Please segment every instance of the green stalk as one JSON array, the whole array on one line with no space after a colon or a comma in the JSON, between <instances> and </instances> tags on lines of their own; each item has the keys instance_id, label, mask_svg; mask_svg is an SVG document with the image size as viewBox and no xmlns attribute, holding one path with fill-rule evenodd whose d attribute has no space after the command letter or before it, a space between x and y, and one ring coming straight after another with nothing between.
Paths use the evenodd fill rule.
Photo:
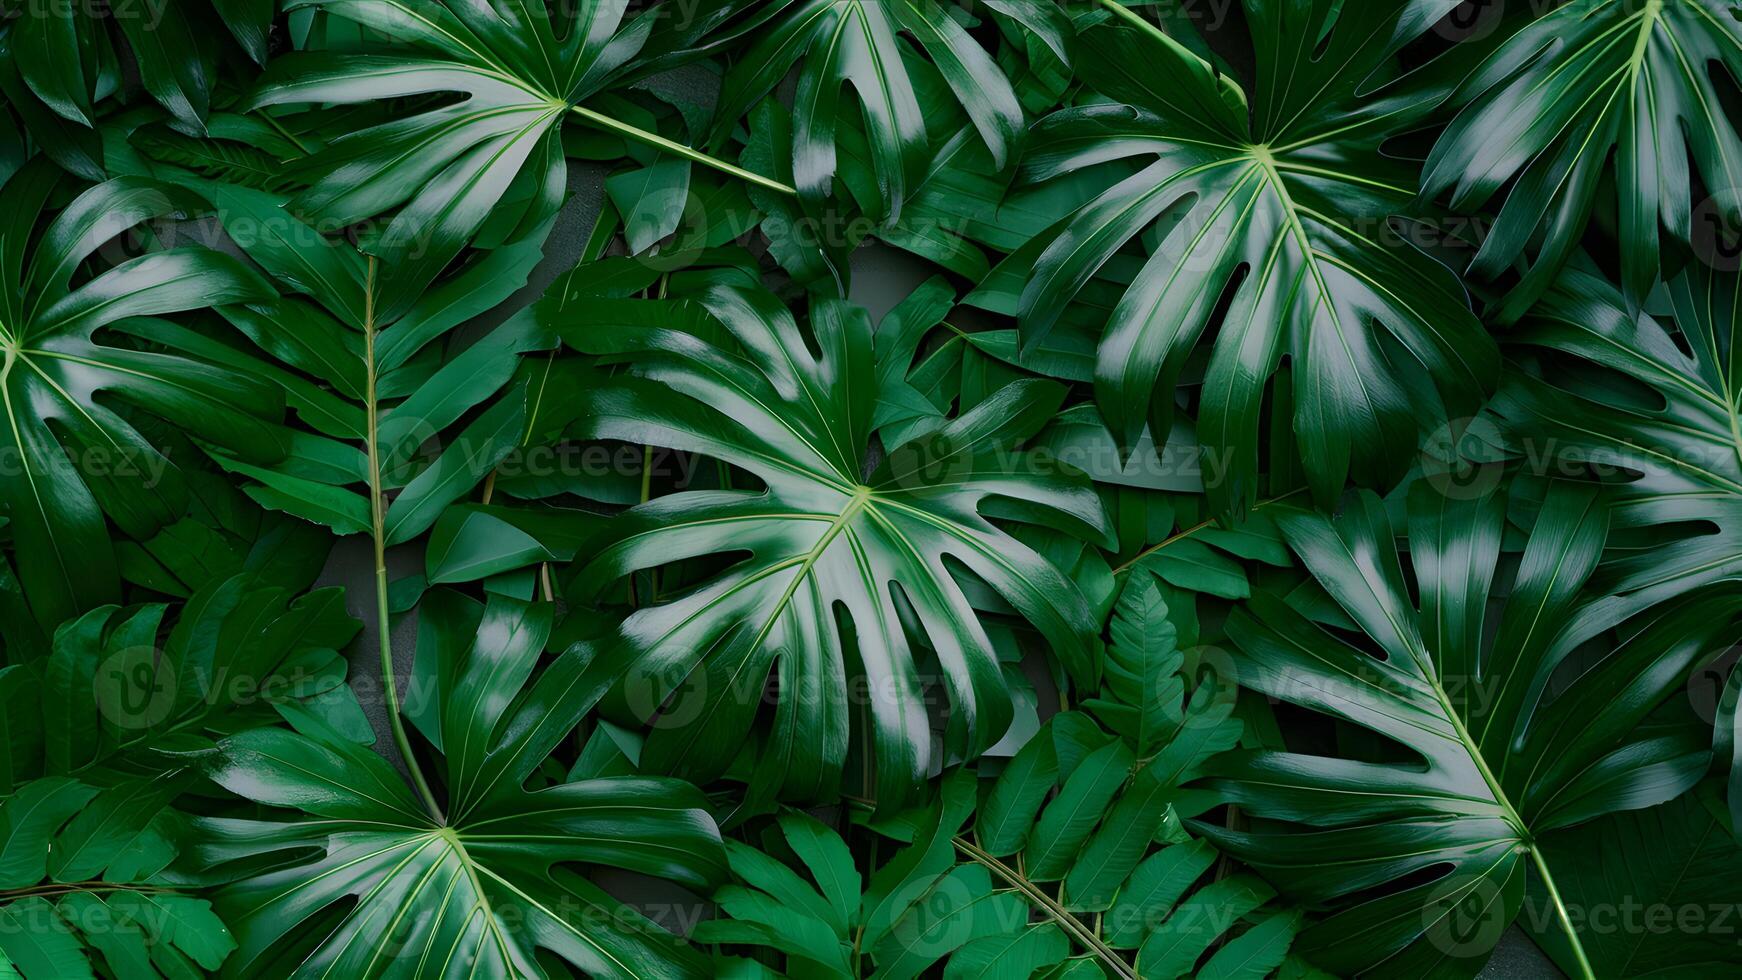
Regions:
<instances>
[{"instance_id":1,"label":"green stalk","mask_svg":"<svg viewBox=\"0 0 1742 980\"><path fill-rule=\"evenodd\" d=\"M951 842L959 852L985 867L1023 895L1046 914L1071 938L1088 951L1120 980L1136 980L1137 974L1118 952L1110 947L1099 937L1098 932L1067 911L1042 889L989 853L960 837L954 837Z\"/></svg>"},{"instance_id":2,"label":"green stalk","mask_svg":"<svg viewBox=\"0 0 1742 980\"><path fill-rule=\"evenodd\" d=\"M1159 39L1171 45L1175 43L1172 38L1168 37L1157 25L1149 21L1117 0L1099 0L1100 4L1118 17L1125 20Z\"/></svg>"},{"instance_id":3,"label":"green stalk","mask_svg":"<svg viewBox=\"0 0 1742 980\"><path fill-rule=\"evenodd\" d=\"M371 530L374 552L380 665L387 716L395 743L413 782L430 814L439 825L445 823L445 817L415 757L401 717L392 652L388 602L388 584L385 554L385 512L379 449L375 311L375 290L377 259L371 255L367 260L364 331L366 347L366 435L371 507Z\"/></svg>"},{"instance_id":4,"label":"green stalk","mask_svg":"<svg viewBox=\"0 0 1742 980\"><path fill-rule=\"evenodd\" d=\"M790 186L736 166L677 142L665 138L582 106L570 106L570 111L595 127L627 137L668 153L699 163L729 175L788 196L797 196L798 191Z\"/></svg>"},{"instance_id":5,"label":"green stalk","mask_svg":"<svg viewBox=\"0 0 1742 980\"><path fill-rule=\"evenodd\" d=\"M1556 910L1558 919L1569 941L1579 968L1579 976L1584 980L1595 980L1596 975L1588 959L1576 930L1572 924L1553 877L1538 847L1533 844L1530 848L1532 858L1538 872L1544 883Z\"/></svg>"}]
</instances>

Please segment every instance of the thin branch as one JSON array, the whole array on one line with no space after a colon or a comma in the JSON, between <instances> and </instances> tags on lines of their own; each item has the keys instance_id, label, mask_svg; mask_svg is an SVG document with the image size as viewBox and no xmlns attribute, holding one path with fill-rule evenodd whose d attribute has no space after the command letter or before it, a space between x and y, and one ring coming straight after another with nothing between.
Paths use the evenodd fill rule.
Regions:
<instances>
[{"instance_id":1,"label":"thin branch","mask_svg":"<svg viewBox=\"0 0 1742 980\"><path fill-rule=\"evenodd\" d=\"M1043 911L1077 942L1105 964L1116 976L1130 980L1136 980L1137 974L1119 953L1106 944L1090 927L1066 910L1044 891L989 853L960 837L953 837L952 842L958 851L985 867L1024 894L1027 899Z\"/></svg>"},{"instance_id":2,"label":"thin branch","mask_svg":"<svg viewBox=\"0 0 1742 980\"><path fill-rule=\"evenodd\" d=\"M790 196L798 196L798 191L793 187L744 169L686 146L582 106L570 107L571 112L598 128L624 136L668 153L696 162L770 190Z\"/></svg>"},{"instance_id":3,"label":"thin branch","mask_svg":"<svg viewBox=\"0 0 1742 980\"><path fill-rule=\"evenodd\" d=\"M413 782L430 814L438 824L445 824L445 817L414 755L401 716L392 652L385 553L385 511L379 445L379 409L377 389L375 298L377 259L370 255L367 259L364 328L365 335L367 444L378 625L378 643L387 717L395 743Z\"/></svg>"}]
</instances>

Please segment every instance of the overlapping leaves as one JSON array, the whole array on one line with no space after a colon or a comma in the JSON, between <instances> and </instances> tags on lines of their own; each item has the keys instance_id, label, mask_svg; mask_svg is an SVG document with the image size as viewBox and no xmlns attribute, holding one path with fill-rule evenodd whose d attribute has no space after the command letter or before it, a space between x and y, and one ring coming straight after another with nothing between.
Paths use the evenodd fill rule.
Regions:
<instances>
[{"instance_id":1,"label":"overlapping leaves","mask_svg":"<svg viewBox=\"0 0 1742 980\"><path fill-rule=\"evenodd\" d=\"M1434 0L1243 0L1238 11L1156 2L332 0L173 3L150 25L116 3L0 9L0 408L0 737L0 973L40 976L723 976L1164 977L1471 976L1515 921L1568 973L1586 977L1728 966L1721 940L1606 933L1578 913L1630 900L1723 904L1742 789L1741 677L1721 655L1739 617L1734 256L1738 18L1721 0L1578 0L1546 10ZM386 710L364 717L342 651L358 630L335 589L303 594L337 537L372 546L379 679L354 678ZM873 323L872 238L943 269ZM1470 245L1485 331L1456 273L1412 244L1441 201L1472 215L1480 240L1419 239L1448 260ZM625 907L649 875L716 910L693 934ZM395 618L414 615L420 642L408 678L395 665ZM189 231L229 252L160 247Z\"/></svg>"},{"instance_id":2,"label":"overlapping leaves","mask_svg":"<svg viewBox=\"0 0 1742 980\"><path fill-rule=\"evenodd\" d=\"M200 809L198 760L216 736L289 717L323 719L347 738L371 738L356 699L345 685L346 665L339 652L359 627L340 607L340 590L329 589L295 598L242 574L194 594L165 637L163 604L128 611L100 607L61 628L47 659L0 670L0 698L5 708L5 801L0 807L1 854L0 959L29 977L178 977L218 968L235 945L225 925L173 864L193 844L189 813Z\"/></svg>"},{"instance_id":3,"label":"overlapping leaves","mask_svg":"<svg viewBox=\"0 0 1742 980\"><path fill-rule=\"evenodd\" d=\"M216 304L252 302L271 294L263 282L234 259L201 247L152 250L120 261L76 285L75 275L110 239L156 217L204 211L205 201L173 186L124 177L93 187L56 208L64 177L41 158L13 175L0 190L6 208L0 248L5 286L0 326L4 357L0 380L5 426L0 429L0 449L12 470L2 483L22 581L33 612L47 632L77 613L120 598L108 520L137 538L181 517L188 493L180 471L127 420L128 410L159 416L201 441L265 462L284 452L283 438L271 427L283 411L282 395L259 377L259 367L242 358L223 368L178 352L197 338L182 327L155 317Z\"/></svg>"},{"instance_id":4,"label":"overlapping leaves","mask_svg":"<svg viewBox=\"0 0 1742 980\"><path fill-rule=\"evenodd\" d=\"M1505 557L1506 498L1494 492L1447 495L1421 481L1408 494L1408 556L1414 584L1404 576L1390 520L1378 498L1363 493L1337 518L1299 512L1277 518L1285 537L1339 612L1312 616L1269 594L1257 594L1228 624L1243 685L1379 735L1402 751L1367 760L1265 750L1223 756L1211 764L1211 785L1262 822L1248 831L1201 825L1199 829L1296 899L1326 911L1302 936L1301 953L1334 972L1395 976L1474 976L1500 933L1521 908L1529 861L1553 884L1542 850L1546 836L1619 810L1637 809L1673 799L1699 781L1710 762L1709 742L1695 735L1634 733L1641 722L1722 649L1726 617L1686 602L1655 607L1594 648L1569 643L1567 625L1581 607L1602 598L1584 591L1606 542L1608 519L1597 493L1565 484L1551 485L1531 519L1529 538L1515 564ZM1559 671L1577 666L1569 682L1551 683Z\"/></svg>"},{"instance_id":5,"label":"overlapping leaves","mask_svg":"<svg viewBox=\"0 0 1742 980\"><path fill-rule=\"evenodd\" d=\"M651 766L703 778L723 773L757 719L760 692L772 672L780 685L763 771L787 794L803 798L834 793L847 755L854 706L847 696L849 681L862 674L877 786L886 799L900 800L924 779L936 760L917 667L922 655L935 660L952 709L944 737L946 756L975 756L1002 736L1011 712L999 665L963 581L982 581L1044 636L1073 678L1092 685L1099 671L1091 614L1076 587L1043 557L988 520L988 500L1020 500L1019 519L1052 521L1094 541L1106 533L1101 504L1082 481L1028 472L1015 445L1055 411L1063 391L1047 382L1013 383L921 442L895 447L875 466L868 454L878 390L870 325L863 311L833 300L812 306L808 338L794 317L767 294L719 288L698 297L713 323L736 343L735 351L673 329L631 330L575 342L635 356L639 377L598 391L571 433L692 451L743 468L764 488L678 493L636 507L612 522L580 576L593 595L630 572L723 552L745 554L698 588L624 618L602 660L631 667L642 721L656 708L687 722L657 728L647 746Z\"/></svg>"},{"instance_id":6,"label":"overlapping leaves","mask_svg":"<svg viewBox=\"0 0 1742 980\"><path fill-rule=\"evenodd\" d=\"M393 217L374 248L395 272L396 288L381 305L395 316L490 222L499 230L492 242L513 241L545 227L561 202L566 180L559 126L582 100L600 91L646 41L651 17L626 18L627 3L585 0L560 24L543 3L483 6L445 0L311 0L306 4L383 33L393 43L376 52L308 51L272 61L251 100L256 107L296 103L355 103L447 93L463 94L461 101L430 105L344 136L310 163L323 169L322 179L295 202L318 225L337 228L392 211Z\"/></svg>"},{"instance_id":7,"label":"overlapping leaves","mask_svg":"<svg viewBox=\"0 0 1742 980\"><path fill-rule=\"evenodd\" d=\"M1562 266L1574 255L1600 196L1605 176L1613 175L1621 286L1635 310L1660 277L1662 231L1683 245L1696 244L1713 260L1722 237L1742 218L1742 141L1726 105L1724 88L1742 80L1742 27L1731 4L1714 0L1580 0L1549 11L1517 32L1461 83L1453 103L1464 107L1437 141L1422 178L1424 193L1450 192L1453 206L1473 210L1504 194L1471 271L1492 278L1534 247L1532 267L1498 311L1504 319L1515 319L1549 290Z\"/></svg>"},{"instance_id":8,"label":"overlapping leaves","mask_svg":"<svg viewBox=\"0 0 1742 980\"><path fill-rule=\"evenodd\" d=\"M1330 503L1350 475L1369 485L1392 480L1423 432L1477 407L1496 376L1497 359L1454 274L1391 232L1388 218L1406 210L1416 192L1415 168L1384 154L1382 143L1423 120L1442 95L1435 86L1395 81L1394 56L1444 5L1392 2L1351 5L1316 0L1247 3L1256 59L1255 78L1244 87L1150 23L1120 20L1085 33L1081 76L1110 100L1060 110L1039 123L1024 169L1035 181L1131 161L1093 198L1012 260L1033 264L1020 306L1025 349L1046 339L1070 301L1121 248L1152 229L1156 240L1136 277L1111 310L1096 353L1095 399L1114 438L1128 452L1147 427L1159 446L1173 423L1182 371L1203 337L1215 336L1198 401L1198 435L1206 453L1229 461L1226 481L1206 489L1218 510L1241 510L1256 498L1263 394L1284 362L1292 379L1290 420L1309 482L1322 503Z\"/></svg>"},{"instance_id":9,"label":"overlapping leaves","mask_svg":"<svg viewBox=\"0 0 1742 980\"><path fill-rule=\"evenodd\" d=\"M791 813L778 819L779 834L799 862L790 868L759 849L734 842L727 847L737 882L714 896L730 919L703 926L705 940L779 951L791 975L859 976L915 977L941 966L944 977L1041 975L1079 963L1083 975L1156 978L1265 975L1284 962L1300 913L1271 903L1273 889L1250 875L1212 875L1217 853L1203 840L1189 838L1179 823L1213 801L1184 787L1212 754L1234 746L1242 726L1229 716L1234 691L1213 676L1200 684L1174 643L1165 605L1153 585L1140 578L1127 587L1119 603L1107 688L1082 711L1058 714L1024 746L976 802L973 781L960 771L945 778L938 801L912 816L853 831L902 835L902 846L863 883L842 838L810 819Z\"/></svg>"},{"instance_id":10,"label":"overlapping leaves","mask_svg":"<svg viewBox=\"0 0 1742 980\"><path fill-rule=\"evenodd\" d=\"M238 947L225 966L233 974L448 977L456 969L484 976L541 976L540 949L598 977L705 977L701 957L577 873L585 867L615 867L658 876L700 889L718 880L724 871L719 835L698 791L672 780L625 777L529 784L529 779L585 712L599 689L576 683L586 659L572 648L534 674L551 631L551 609L500 597L483 604L457 594L433 593L424 604L413 690L405 711L441 760L442 811L432 813L386 760L316 724L241 732L222 741L211 778L240 796L293 812L256 819L214 818L199 820L199 858L230 882L214 892L214 904L229 922Z\"/></svg>"}]
</instances>

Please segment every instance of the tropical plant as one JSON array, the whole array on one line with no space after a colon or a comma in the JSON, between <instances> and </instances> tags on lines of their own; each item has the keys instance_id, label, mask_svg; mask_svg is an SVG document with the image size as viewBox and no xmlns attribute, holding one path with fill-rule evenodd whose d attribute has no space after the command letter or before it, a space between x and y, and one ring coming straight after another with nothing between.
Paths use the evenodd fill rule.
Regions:
<instances>
[{"instance_id":1,"label":"tropical plant","mask_svg":"<svg viewBox=\"0 0 1742 980\"><path fill-rule=\"evenodd\" d=\"M220 742L210 778L241 796L303 815L200 819L198 856L230 881L214 892L214 903L231 924L238 948L226 968L246 975L340 971L357 976L443 976L457 968L488 976L540 976L539 949L598 976L705 976L700 956L577 873L577 865L626 868L703 889L725 872L719 835L698 791L671 780L625 777L526 784L584 714L599 689L576 683L585 674L586 655L572 646L533 677L551 631L551 608L496 596L485 605L456 594L436 592L423 603L414 691L404 713L442 759L439 801L414 754L402 759L415 775L409 785L386 760L312 721L293 731L260 728L238 733Z\"/></svg>"},{"instance_id":2,"label":"tropical plant","mask_svg":"<svg viewBox=\"0 0 1742 980\"><path fill-rule=\"evenodd\" d=\"M1361 0L489 0L0 0L0 978L557 977L1217 978L1467 977L1527 961L1530 942L1568 976L1674 976L1734 965L1727 886L1742 863L1742 392L1736 384L1742 12L1734 0Z\"/></svg>"},{"instance_id":3,"label":"tropical plant","mask_svg":"<svg viewBox=\"0 0 1742 980\"><path fill-rule=\"evenodd\" d=\"M1530 269L1499 309L1502 319L1515 320L1552 287L1559 269L1575 254L1607 173L1615 175L1615 224L1622 291L1635 311L1660 277L1660 228L1685 247L1742 220L1742 141L1724 103L1721 86L1742 79L1742 28L1730 4L1705 0L1582 0L1555 8L1516 32L1460 84L1452 102L1462 109L1439 138L1422 174L1423 191L1435 195L1449 190L1454 207L1479 209L1504 190L1504 196L1471 269L1489 278L1507 270L1540 237ZM1711 197L1698 201L1689 163Z\"/></svg>"},{"instance_id":4,"label":"tropical plant","mask_svg":"<svg viewBox=\"0 0 1742 980\"><path fill-rule=\"evenodd\" d=\"M1742 573L1742 452L1736 435L1742 414L1734 361L1741 278L1692 265L1665 285L1663 314L1630 314L1622 292L1587 269L1571 268L1512 335L1531 369L1517 373L1495 401L1515 449L1540 464L1589 468L1612 486L1617 541L1599 570L1606 598L1581 612L1581 633L1594 633L1668 601L1727 603L1727 583ZM1736 736L1742 675L1735 675L1716 709L1717 744L1730 749L1730 785L1742 790L1742 761ZM1742 793L1731 793L1733 813L1742 813Z\"/></svg>"},{"instance_id":5,"label":"tropical plant","mask_svg":"<svg viewBox=\"0 0 1742 980\"><path fill-rule=\"evenodd\" d=\"M0 244L6 287L0 335L5 357L0 376L6 426L0 430L0 451L14 469L3 486L21 579L36 618L46 630L85 610L120 598L107 518L133 537L144 537L181 515L188 494L179 468L100 396L111 395L134 410L158 416L206 442L264 462L285 451L271 424L282 412L282 397L242 358L222 367L175 353L186 333L157 315L265 297L269 287L232 258L202 247L158 249L107 264L105 271L74 284L82 266L114 237L154 218L205 211L205 201L173 186L123 177L91 188L57 209L53 202L65 176L43 158L14 173L0 189L7 210Z\"/></svg>"},{"instance_id":6,"label":"tropical plant","mask_svg":"<svg viewBox=\"0 0 1742 980\"><path fill-rule=\"evenodd\" d=\"M190 813L200 810L198 758L217 735L286 718L315 720L353 740L374 738L345 680L346 664L338 652L359 630L340 605L340 589L326 589L294 598L243 573L192 595L175 625L164 634L164 604L124 612L112 606L96 609L59 629L46 661L0 669L0 699L6 707L5 803L0 803L4 897L0 899L0 959L28 976L93 977L100 966L117 976L183 976L219 967L235 944L223 922L172 865L192 842Z\"/></svg>"},{"instance_id":7,"label":"tropical plant","mask_svg":"<svg viewBox=\"0 0 1742 980\"><path fill-rule=\"evenodd\" d=\"M1387 229L1415 194L1414 168L1381 152L1382 143L1421 121L1440 99L1436 87L1390 79L1397 50L1430 22L1419 3L1248 3L1256 57L1255 80L1245 88L1157 27L1110 0L1121 19L1086 32L1080 69L1087 84L1110 100L1060 110L1039 124L1023 166L1030 180L1045 180L1085 168L1153 157L1136 171L1121 170L1106 188L1019 255L1033 267L1020 301L1024 346L1031 349L1055 326L1066 304L1125 245L1152 227L1158 240L1133 284L1114 305L1095 354L1095 400L1115 441L1127 453L1147 427L1159 445L1172 425L1180 375L1202 336L1214 332L1214 348L1203 376L1197 433L1206 453L1230 460L1224 484L1205 488L1220 511L1244 509L1256 498L1262 394L1285 357L1291 368L1292 423L1308 480L1320 502L1331 503L1351 473L1368 484L1391 481L1423 432L1476 408L1495 378L1497 359L1455 276ZM1444 405L1418 387L1424 374Z\"/></svg>"},{"instance_id":8,"label":"tropical plant","mask_svg":"<svg viewBox=\"0 0 1742 980\"><path fill-rule=\"evenodd\" d=\"M1245 830L1202 825L1198 829L1291 895L1328 913L1301 936L1302 954L1337 973L1475 975L1499 935L1484 920L1511 923L1523 899L1527 866L1536 869L1569 936L1575 935L1544 849L1554 833L1610 813L1668 802L1698 782L1711 762L1706 739L1634 732L1649 713L1683 689L1692 672L1722 651L1725 617L1686 601L1656 607L1592 650L1568 642L1567 625L1580 607L1602 599L1585 591L1607 536L1606 505L1592 489L1552 483L1529 520L1528 542L1504 576L1507 496L1496 491L1447 494L1424 480L1408 491L1408 556L1414 584L1403 575L1391 522L1378 498L1363 492L1339 518L1296 512L1276 518L1287 541L1341 615L1303 613L1278 596L1257 593L1227 624L1242 685L1363 729L1385 741L1366 758L1340 759L1269 749L1223 756L1210 764L1210 785L1262 823ZM1572 944L1578 974L1593 977L1593 965L1575 937Z\"/></svg>"},{"instance_id":9,"label":"tropical plant","mask_svg":"<svg viewBox=\"0 0 1742 980\"><path fill-rule=\"evenodd\" d=\"M219 461L233 472L257 482L247 490L258 501L349 535L371 529L370 498L359 492L379 476L384 491L397 491L382 528L384 545L394 545L429 530L445 506L474 489L523 438L527 428L527 377L515 355L545 345L539 332L522 321L447 357L440 347L447 335L473 318L490 311L523 285L539 254L534 243L495 249L433 285L396 316L383 309L383 295L393 288L387 266L346 243L323 238L315 228L285 213L282 195L196 179L188 181L219 204L221 221L247 255L287 291L274 301L222 306L219 311L255 349L279 362L266 375L283 389L287 404L314 432L289 433L290 451L284 460L265 467L226 455ZM212 360L236 358L233 348L210 344L202 351ZM504 390L506 395L474 419L466 413ZM469 423L443 440L463 418Z\"/></svg>"},{"instance_id":10,"label":"tropical plant","mask_svg":"<svg viewBox=\"0 0 1742 980\"><path fill-rule=\"evenodd\" d=\"M991 56L955 18L948 0L905 0L889 4L850 0L778 0L772 3L730 3L733 15L700 42L718 48L742 38L751 39L726 78L713 142L717 142L802 59L794 101L792 167L798 192L808 205L819 210L829 196L838 165L837 144L848 128L864 131L882 217L893 222L921 183L938 133L923 111L914 78L914 47L924 52L967 115L999 170L1015 157L1026 125L1015 90ZM994 18L1005 18L1042 40L1057 57L1064 59L1069 28L1059 8L1041 0L995 0L984 5ZM862 116L850 114L842 92L850 84Z\"/></svg>"},{"instance_id":11,"label":"tropical plant","mask_svg":"<svg viewBox=\"0 0 1742 980\"><path fill-rule=\"evenodd\" d=\"M933 767L930 722L921 706L920 654L936 659L952 710L943 750L947 755L977 755L1003 735L1012 714L1001 671L963 579L981 582L1043 634L1075 682L1094 685L1099 672L1092 615L1075 586L1043 557L987 519L992 499L1020 502L1003 516L1050 521L1090 540L1106 539L1102 505L1080 480L1044 476L1011 449L1056 411L1064 391L1045 381L1015 382L926 436L892 447L880 463L868 456L878 392L871 326L863 311L836 301L819 301L809 312L815 353L796 319L769 294L714 287L695 298L713 327L736 343L736 353L674 328L627 328L605 335L558 329L575 343L637 360L638 374L594 391L570 433L579 438L614 439L699 453L743 469L762 488L696 491L660 497L624 513L608 525L578 576L582 593L597 595L624 575L726 550L748 555L685 593L622 618L599 660L654 688L638 693L641 722L656 709L687 720L655 729L645 761L659 770L707 779L725 772L758 714L759 693L773 670L781 686L764 766L786 797L813 798L837 793L856 707L865 713L879 798L904 800ZM869 704L854 706L847 687L863 683Z\"/></svg>"},{"instance_id":12,"label":"tropical plant","mask_svg":"<svg viewBox=\"0 0 1742 980\"><path fill-rule=\"evenodd\" d=\"M1731 943L1720 936L1731 883L1741 869L1733 843L1733 830L1714 786L1704 787L1667 804L1610 815L1553 837L1544 845L1566 901L1576 907L1599 909L1615 894L1653 896L1652 908L1661 908L1683 919L1673 931L1647 925L1646 916L1664 917L1641 902L1638 910L1617 906L1611 922L1590 921L1581 925L1579 940L1594 961L1605 964L1605 972L1628 976L1727 968L1733 957ZM1573 969L1573 955L1559 926L1532 921L1527 926L1564 969ZM1540 909L1546 904L1533 889L1532 904Z\"/></svg>"},{"instance_id":13,"label":"tropical plant","mask_svg":"<svg viewBox=\"0 0 1742 980\"><path fill-rule=\"evenodd\" d=\"M733 840L727 848L736 883L715 893L728 919L705 924L700 935L709 941L769 949L784 955L791 975L862 976L873 961L877 976L916 977L944 960L943 976L1028 976L1077 961L1093 976L1161 978L1266 975L1283 962L1300 920L1299 911L1271 903L1275 892L1252 875L1215 872L1217 852L1180 825L1209 803L1205 794L1182 788L1210 756L1237 743L1242 724L1229 717L1234 691L1212 672L1200 683L1195 669L1203 654L1178 650L1165 603L1148 579L1135 579L1117 603L1106 689L1081 710L1056 715L1008 764L975 804L974 782L961 771L945 779L940 798L922 813L850 830L897 836L901 846L862 883L851 853L838 834L800 813L780 815L777 830L811 880L761 850Z\"/></svg>"},{"instance_id":14,"label":"tropical plant","mask_svg":"<svg viewBox=\"0 0 1742 980\"><path fill-rule=\"evenodd\" d=\"M99 104L122 87L126 68L136 69L139 84L188 132L204 133L213 100L220 52L230 44L202 31L203 22L216 18L223 24L222 36L232 40L255 64L265 63L274 7L256 0L113 0L101 3L60 2L11 4L0 10L0 88L51 157L76 175L99 182L107 176L99 133ZM125 60L112 40L111 24L125 42Z\"/></svg>"},{"instance_id":15,"label":"tropical plant","mask_svg":"<svg viewBox=\"0 0 1742 980\"><path fill-rule=\"evenodd\" d=\"M295 204L318 222L336 228L395 211L372 251L395 270L396 292L388 294L383 308L398 314L475 236L488 219L505 228L507 242L533 235L535 246L563 198L564 171L559 132L571 115L613 133L783 191L791 190L582 104L605 90L629 67L660 9L625 20L628 5L620 0L585 0L558 20L542 1L498 10L445 0L310 0L306 5L346 18L390 37L395 46L384 52L311 51L272 61L249 103L257 107L296 103L357 103L451 92L466 96L456 104L440 104L348 134L309 162L324 174Z\"/></svg>"}]
</instances>

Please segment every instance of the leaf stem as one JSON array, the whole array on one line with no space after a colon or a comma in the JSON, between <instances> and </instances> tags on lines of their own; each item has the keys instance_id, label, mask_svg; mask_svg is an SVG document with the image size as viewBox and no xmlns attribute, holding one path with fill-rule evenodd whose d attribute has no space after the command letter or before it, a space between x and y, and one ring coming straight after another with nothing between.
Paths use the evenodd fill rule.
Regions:
<instances>
[{"instance_id":1,"label":"leaf stem","mask_svg":"<svg viewBox=\"0 0 1742 980\"><path fill-rule=\"evenodd\" d=\"M439 825L445 823L445 817L413 753L401 716L392 652L385 553L385 511L379 450L375 312L375 294L378 259L368 256L365 290L365 313L363 325L366 347L366 440L369 471L371 514L371 531L374 555L380 666L387 717L397 749L427 809Z\"/></svg>"},{"instance_id":2,"label":"leaf stem","mask_svg":"<svg viewBox=\"0 0 1742 980\"><path fill-rule=\"evenodd\" d=\"M1025 895L1028 900L1039 907L1076 941L1100 960L1118 977L1128 980L1135 980L1137 974L1118 952L1109 947L1093 930L1065 909L1043 890L1010 868L994 856L960 837L953 837L952 841L957 850L988 869Z\"/></svg>"},{"instance_id":3,"label":"leaf stem","mask_svg":"<svg viewBox=\"0 0 1742 980\"><path fill-rule=\"evenodd\" d=\"M1118 575L1128 570L1150 555L1216 524L1219 518L1211 517L1178 532L1158 543L1142 550L1129 560L1112 569L1112 574ZM1303 492L1306 488L1300 487L1268 499L1259 501L1249 510L1254 511L1286 500Z\"/></svg>"},{"instance_id":4,"label":"leaf stem","mask_svg":"<svg viewBox=\"0 0 1742 980\"><path fill-rule=\"evenodd\" d=\"M736 166L677 142L665 138L577 104L568 110L596 127L633 139L668 153L696 162L770 190L790 196L798 196L798 191L793 187Z\"/></svg>"},{"instance_id":5,"label":"leaf stem","mask_svg":"<svg viewBox=\"0 0 1742 980\"><path fill-rule=\"evenodd\" d=\"M1102 5L1119 17L1171 45L1176 42L1157 26L1116 0L1098 0Z\"/></svg>"},{"instance_id":6,"label":"leaf stem","mask_svg":"<svg viewBox=\"0 0 1742 980\"><path fill-rule=\"evenodd\" d=\"M1544 883L1556 910L1558 919L1569 941L1583 980L1595 980L1596 975L1588 959L1576 930L1572 924L1553 877L1539 848L1534 844L1529 848L1533 862Z\"/></svg>"}]
</instances>

